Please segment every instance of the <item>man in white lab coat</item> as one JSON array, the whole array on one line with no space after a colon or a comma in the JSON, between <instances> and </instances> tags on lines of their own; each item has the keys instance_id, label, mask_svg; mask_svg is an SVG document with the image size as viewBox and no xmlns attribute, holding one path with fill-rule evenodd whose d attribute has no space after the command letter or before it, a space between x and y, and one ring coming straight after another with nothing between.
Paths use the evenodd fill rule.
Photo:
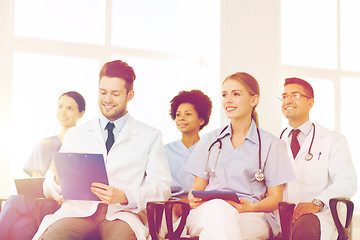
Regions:
<instances>
[{"instance_id":1,"label":"man in white lab coat","mask_svg":"<svg viewBox=\"0 0 360 240\"><path fill-rule=\"evenodd\" d=\"M148 236L148 229L146 225L146 202L151 201L164 201L170 197L170 187L171 177L166 156L162 143L160 131L134 119L127 111L127 104L134 97L133 84L135 74L132 68L124 62L117 60L105 64L100 71L98 102L101 113L98 118L73 128L65 135L60 152L97 153L103 154L109 181L109 185L93 182L91 191L101 199L101 201L64 200L60 209L55 213L44 218L34 239L140 239L145 240ZM56 171L50 169L46 174L44 183L45 196L61 201L62 199L61 188L58 182Z\"/></svg>"},{"instance_id":2,"label":"man in white lab coat","mask_svg":"<svg viewBox=\"0 0 360 240\"><path fill-rule=\"evenodd\" d=\"M293 240L312 240L319 239L326 240L337 239L337 232L331 214L329 206L329 199L338 197L349 198L355 194L357 187L357 182L355 170L352 162L348 145L346 138L338 132L330 131L317 123L312 123L309 119L309 113L314 103L314 93L313 89L309 83L299 78L285 78L284 90L282 94L282 112L289 122L289 126L282 132L281 137L287 144L287 149L289 156L293 161L296 176L296 180L288 183L288 201L296 203L293 218Z\"/></svg>"}]
</instances>

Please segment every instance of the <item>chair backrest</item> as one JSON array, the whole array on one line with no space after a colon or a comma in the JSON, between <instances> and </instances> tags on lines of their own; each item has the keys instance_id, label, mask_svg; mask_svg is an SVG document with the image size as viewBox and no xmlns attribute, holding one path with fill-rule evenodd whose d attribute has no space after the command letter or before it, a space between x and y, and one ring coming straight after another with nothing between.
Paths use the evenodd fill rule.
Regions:
<instances>
[{"instance_id":1,"label":"chair backrest","mask_svg":"<svg viewBox=\"0 0 360 240\"><path fill-rule=\"evenodd\" d=\"M168 232L166 236L164 237L170 240L174 240L181 239L181 235L186 224L186 220L188 215L190 211L190 207L188 203L186 203L178 201L167 201L164 206L165 208L165 215L167 228ZM173 209L175 205L175 204L180 205L182 214L179 225L175 231L173 229Z\"/></svg>"},{"instance_id":2,"label":"chair backrest","mask_svg":"<svg viewBox=\"0 0 360 240\"><path fill-rule=\"evenodd\" d=\"M164 202L148 202L146 207L148 224L149 228L149 232L152 240L157 240L159 239L159 235L162 219L162 217L164 209Z\"/></svg>"},{"instance_id":3,"label":"chair backrest","mask_svg":"<svg viewBox=\"0 0 360 240\"><path fill-rule=\"evenodd\" d=\"M282 239L285 240L290 240L292 237L292 218L295 206L295 204L294 203L284 202L280 202L279 205L279 212L281 229Z\"/></svg>"},{"instance_id":4,"label":"chair backrest","mask_svg":"<svg viewBox=\"0 0 360 240\"><path fill-rule=\"evenodd\" d=\"M159 240L160 238L159 234L161 227L164 209L165 209L165 217L167 229L167 233L165 239L173 240L188 239L196 240L199 237L192 238L180 237L185 227L186 223L187 217L190 211L190 207L189 204L179 201L170 201L163 202L147 202L147 216L149 228L149 232L152 240ZM173 225L173 209L175 205L179 205L181 208L181 213L180 222L174 232Z\"/></svg>"}]
</instances>

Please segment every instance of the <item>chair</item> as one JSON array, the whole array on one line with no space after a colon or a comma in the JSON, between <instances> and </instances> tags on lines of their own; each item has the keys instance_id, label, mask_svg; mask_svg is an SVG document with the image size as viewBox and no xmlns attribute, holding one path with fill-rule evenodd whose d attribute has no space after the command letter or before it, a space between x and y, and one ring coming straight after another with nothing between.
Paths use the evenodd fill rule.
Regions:
<instances>
[{"instance_id":1,"label":"chair","mask_svg":"<svg viewBox=\"0 0 360 240\"><path fill-rule=\"evenodd\" d=\"M285 240L290 240L292 237L292 218L295 206L295 204L294 203L284 202L280 202L279 204L278 211L279 209L280 222L282 239Z\"/></svg>"},{"instance_id":2,"label":"chair","mask_svg":"<svg viewBox=\"0 0 360 240\"><path fill-rule=\"evenodd\" d=\"M348 199L344 198L334 198L330 199L330 208L333 219L338 232L338 240L344 240L351 239L351 223L353 215L354 206L353 202ZM346 218L345 225L343 226L339 219L337 208L337 203L341 202L345 204L347 208Z\"/></svg>"},{"instance_id":3,"label":"chair","mask_svg":"<svg viewBox=\"0 0 360 240\"><path fill-rule=\"evenodd\" d=\"M351 239L351 222L353 215L354 205L352 201L348 199L342 198L333 198L329 200L331 214L338 232L338 236L337 240L346 240ZM280 202L279 205L279 211L281 227L282 235L283 240L289 240L293 237L291 235L292 233L292 221L291 221L295 205L294 203ZM347 208L347 212L345 225L343 226L340 221L337 209L337 205L340 201L345 204Z\"/></svg>"},{"instance_id":4,"label":"chair","mask_svg":"<svg viewBox=\"0 0 360 240\"><path fill-rule=\"evenodd\" d=\"M61 205L55 200L54 199L46 198L39 198L35 200L34 214L33 216L36 220L38 226L40 226L40 224L42 220L46 215L51 214L52 214L59 209Z\"/></svg>"},{"instance_id":5,"label":"chair","mask_svg":"<svg viewBox=\"0 0 360 240\"><path fill-rule=\"evenodd\" d=\"M165 202L147 202L147 215L149 230L152 240L159 240L159 234L161 226L163 215L165 209L165 217L167 229L167 233L164 239L175 240L179 240L188 239L197 240L198 237L191 238L185 237L181 237L182 232L185 227L187 217L190 211L190 207L189 204L179 201L174 201L170 200ZM179 225L174 232L173 225L173 209L175 205L181 205L182 214Z\"/></svg>"},{"instance_id":6,"label":"chair","mask_svg":"<svg viewBox=\"0 0 360 240\"><path fill-rule=\"evenodd\" d=\"M164 202L147 202L147 216L149 228L150 235L152 240L159 240L159 234L161 226L163 215L165 209L165 217L167 229L168 233L166 234L165 239L174 240L198 240L200 237L180 237L185 227L187 217L190 211L190 207L188 203L186 203L179 201L175 201L172 200ZM181 205L182 213L179 225L174 232L173 227L173 209L176 204ZM275 237L270 237L269 240L282 240L281 236L277 236Z\"/></svg>"},{"instance_id":7,"label":"chair","mask_svg":"<svg viewBox=\"0 0 360 240\"><path fill-rule=\"evenodd\" d=\"M149 232L152 239L153 240L158 240L159 238L159 234L161 226L163 212L164 210L164 202L148 202L146 207L148 224L149 228Z\"/></svg>"},{"instance_id":8,"label":"chair","mask_svg":"<svg viewBox=\"0 0 360 240\"><path fill-rule=\"evenodd\" d=\"M7 239L15 233L17 238L30 239L34 236L44 216L48 214L52 213L58 209L59 205L56 201L52 199L36 198L31 197L22 195L14 195L8 199L1 213L2 213L1 237L1 239ZM1 204L6 199L0 199Z\"/></svg>"},{"instance_id":9,"label":"chair","mask_svg":"<svg viewBox=\"0 0 360 240\"><path fill-rule=\"evenodd\" d=\"M186 239L197 240L199 237L191 238L185 238L180 236L185 226L187 217L191 207L186 203L178 201L167 201L165 202L147 202L147 215L149 227L149 230L152 240L159 240L159 233L161 225L163 213L165 208L165 217L168 232L164 239L175 240L179 240ZM351 200L343 198L332 198L330 201L330 210L336 227L339 234L337 240L346 240L351 239L351 222L353 214L354 206L353 202ZM279 202L279 210L281 230L281 234L270 239L277 240L291 240L292 236L292 218L295 206L295 203L283 202ZM182 209L182 214L180 223L175 231L173 231L173 225L172 218L174 204L179 204ZM347 208L346 221L344 227L340 222L337 210L337 205L340 201L345 204Z\"/></svg>"},{"instance_id":10,"label":"chair","mask_svg":"<svg viewBox=\"0 0 360 240\"><path fill-rule=\"evenodd\" d=\"M54 199L42 198L37 198L36 200L35 198L35 203L34 212L32 212L29 216L36 220L37 226L39 226L44 216L53 213L60 208L60 206L57 201L53 200ZM0 199L0 213L2 209L2 204L8 199Z\"/></svg>"}]
</instances>

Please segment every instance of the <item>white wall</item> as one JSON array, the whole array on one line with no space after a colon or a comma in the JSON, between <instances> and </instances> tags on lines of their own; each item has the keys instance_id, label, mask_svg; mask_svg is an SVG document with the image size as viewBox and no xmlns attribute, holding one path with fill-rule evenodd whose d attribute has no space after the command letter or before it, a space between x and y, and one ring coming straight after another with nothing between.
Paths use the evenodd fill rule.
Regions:
<instances>
[{"instance_id":1,"label":"white wall","mask_svg":"<svg viewBox=\"0 0 360 240\"><path fill-rule=\"evenodd\" d=\"M237 1L231 0L222 0L221 19L221 80L235 72L247 72L256 78L260 85L260 103L257 110L259 115L260 127L271 132L277 136L281 130L281 117L280 102L277 98L280 94L282 80L280 72L281 68L281 62L280 55L281 51L280 14L280 0L265 1L261 0L241 0ZM222 118L224 124L227 122L226 117Z\"/></svg>"},{"instance_id":2,"label":"white wall","mask_svg":"<svg viewBox=\"0 0 360 240\"><path fill-rule=\"evenodd\" d=\"M9 136L11 136L11 131L10 127L11 119L11 93L12 85L10 80L11 78L11 59L12 51L11 38L12 0L2 0L0 3L0 70L0 198L4 198L8 195L10 183L11 164L12 156L6 146L5 142L9 140Z\"/></svg>"},{"instance_id":3,"label":"white wall","mask_svg":"<svg viewBox=\"0 0 360 240\"><path fill-rule=\"evenodd\" d=\"M238 71L244 71L250 73L259 81L261 89L261 98L258 110L261 127L277 135L281 129L281 122L280 103L277 99L281 88L280 69L280 0L265 1L259 0L241 0L237 1L231 0L223 0L221 3L221 53L220 62L221 68L219 78L220 82L227 76ZM11 69L12 47L11 43L12 9L13 0L4 0L0 2L0 27L1 31L0 44L0 55L1 77L0 94L1 100L0 104L1 108L0 141L8 141L11 134L9 127L11 120L11 91L12 87L11 80ZM0 154L0 197L7 197L9 193L9 187L12 156L6 149L1 149ZM228 123L221 110L216 110L214 113L222 114L222 125ZM213 104L220 109L220 104ZM212 26L214 32L216 27ZM6 145L1 143L0 147ZM220 101L220 98L213 100Z\"/></svg>"}]
</instances>

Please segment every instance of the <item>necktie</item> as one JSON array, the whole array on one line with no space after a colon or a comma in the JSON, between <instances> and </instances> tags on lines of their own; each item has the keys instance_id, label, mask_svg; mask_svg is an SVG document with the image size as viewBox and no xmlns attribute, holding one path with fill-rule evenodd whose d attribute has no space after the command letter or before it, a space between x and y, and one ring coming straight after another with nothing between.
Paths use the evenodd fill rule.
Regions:
<instances>
[{"instance_id":1,"label":"necktie","mask_svg":"<svg viewBox=\"0 0 360 240\"><path fill-rule=\"evenodd\" d=\"M114 123L108 122L107 126L106 127L106 128L108 132L108 136L106 141L106 145L107 153L108 153L112 146L114 142L114 138L113 129L115 127Z\"/></svg>"},{"instance_id":2,"label":"necktie","mask_svg":"<svg viewBox=\"0 0 360 240\"><path fill-rule=\"evenodd\" d=\"M298 129L294 129L290 132L292 133L291 145L291 149L293 154L294 160L296 156L300 149L300 145L298 140L297 137L300 132L300 130Z\"/></svg>"}]
</instances>

